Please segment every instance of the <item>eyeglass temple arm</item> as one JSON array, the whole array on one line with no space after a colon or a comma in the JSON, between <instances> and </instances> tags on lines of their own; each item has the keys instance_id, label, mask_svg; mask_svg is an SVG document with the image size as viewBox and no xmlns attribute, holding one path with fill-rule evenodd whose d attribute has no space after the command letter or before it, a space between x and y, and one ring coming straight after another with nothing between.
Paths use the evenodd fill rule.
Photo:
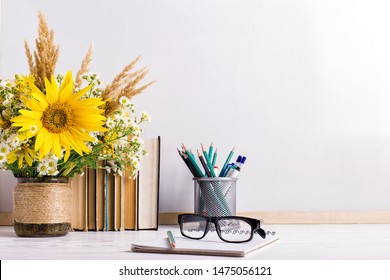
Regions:
<instances>
[{"instance_id":1,"label":"eyeglass temple arm","mask_svg":"<svg viewBox=\"0 0 390 280\"><path fill-rule=\"evenodd\" d=\"M264 240L266 237L266 232L261 228L260 223L262 222L258 221L256 228L255 232L256 231Z\"/></svg>"}]
</instances>

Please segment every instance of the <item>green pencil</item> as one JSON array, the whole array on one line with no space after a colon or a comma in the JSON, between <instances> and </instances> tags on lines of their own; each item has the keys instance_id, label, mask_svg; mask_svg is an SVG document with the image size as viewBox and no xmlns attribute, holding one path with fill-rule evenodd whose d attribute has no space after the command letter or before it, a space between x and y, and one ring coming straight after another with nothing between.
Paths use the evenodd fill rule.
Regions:
<instances>
[{"instance_id":1,"label":"green pencil","mask_svg":"<svg viewBox=\"0 0 390 280\"><path fill-rule=\"evenodd\" d=\"M184 150L184 151L188 156L189 159L193 166L196 170L197 172L200 176L201 177L205 177L203 173L197 164L194 157L190 151L183 145L185 144L182 144L182 146Z\"/></svg>"},{"instance_id":2,"label":"green pencil","mask_svg":"<svg viewBox=\"0 0 390 280\"><path fill-rule=\"evenodd\" d=\"M201 144L201 148L205 158L206 158L207 164L209 161L209 157L206 150L205 149L202 143Z\"/></svg>"},{"instance_id":3,"label":"green pencil","mask_svg":"<svg viewBox=\"0 0 390 280\"><path fill-rule=\"evenodd\" d=\"M202 144L201 145L201 146L203 153L205 156L207 162L207 166L208 166L211 173L212 177L217 177L217 176L214 171L214 169L211 163L211 161L207 155L207 153Z\"/></svg>"},{"instance_id":4,"label":"green pencil","mask_svg":"<svg viewBox=\"0 0 390 280\"><path fill-rule=\"evenodd\" d=\"M234 151L235 147L233 147L228 156L228 157L225 162L219 174L220 178L223 173L225 169L229 163L234 153Z\"/></svg>"},{"instance_id":5,"label":"green pencil","mask_svg":"<svg viewBox=\"0 0 390 280\"><path fill-rule=\"evenodd\" d=\"M216 162L217 156L217 149L216 149L213 156L212 163L211 162L212 167L214 167Z\"/></svg>"},{"instance_id":6,"label":"green pencil","mask_svg":"<svg viewBox=\"0 0 390 280\"><path fill-rule=\"evenodd\" d=\"M209 149L209 150L208 154L209 158L210 163L212 161L213 149L213 142L211 142Z\"/></svg>"}]
</instances>

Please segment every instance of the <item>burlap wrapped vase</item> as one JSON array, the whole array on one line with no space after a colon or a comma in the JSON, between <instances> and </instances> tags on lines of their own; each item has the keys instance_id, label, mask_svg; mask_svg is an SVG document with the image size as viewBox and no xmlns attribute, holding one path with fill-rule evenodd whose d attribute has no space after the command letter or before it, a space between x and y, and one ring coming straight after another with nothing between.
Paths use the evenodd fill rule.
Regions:
<instances>
[{"instance_id":1,"label":"burlap wrapped vase","mask_svg":"<svg viewBox=\"0 0 390 280\"><path fill-rule=\"evenodd\" d=\"M72 190L68 178L18 178L18 182L14 189L14 226L15 232L18 236L31 237L56 236L62 236L67 234L71 230L72 208Z\"/></svg>"}]
</instances>

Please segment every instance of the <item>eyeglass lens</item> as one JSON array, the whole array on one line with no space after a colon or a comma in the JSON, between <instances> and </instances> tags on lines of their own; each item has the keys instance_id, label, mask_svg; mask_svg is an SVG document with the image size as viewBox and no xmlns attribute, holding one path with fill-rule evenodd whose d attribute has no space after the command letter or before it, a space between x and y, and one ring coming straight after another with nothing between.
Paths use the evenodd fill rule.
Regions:
<instances>
[{"instance_id":1,"label":"eyeglass lens","mask_svg":"<svg viewBox=\"0 0 390 280\"><path fill-rule=\"evenodd\" d=\"M235 242L241 242L246 241L250 239L252 235L252 229L251 224L244 220L231 218L223 218L218 220L218 226L220 230L220 238L226 241ZM207 231L207 218L205 217L193 215L186 215L181 218L182 233L186 236L192 238L202 238L205 234L206 229ZM210 231L215 231L214 223L209 226Z\"/></svg>"},{"instance_id":2,"label":"eyeglass lens","mask_svg":"<svg viewBox=\"0 0 390 280\"><path fill-rule=\"evenodd\" d=\"M207 221L204 217L198 216L187 215L183 216L181 221L182 225L182 233L186 236L190 237L191 238L200 238L204 235L207 225Z\"/></svg>"},{"instance_id":3,"label":"eyeglass lens","mask_svg":"<svg viewBox=\"0 0 390 280\"><path fill-rule=\"evenodd\" d=\"M227 241L237 242L240 241L245 241L250 239L252 234L252 229L251 224L250 224L246 221L239 219L221 219L218 221L218 225L220 229L220 232L221 238Z\"/></svg>"}]
</instances>

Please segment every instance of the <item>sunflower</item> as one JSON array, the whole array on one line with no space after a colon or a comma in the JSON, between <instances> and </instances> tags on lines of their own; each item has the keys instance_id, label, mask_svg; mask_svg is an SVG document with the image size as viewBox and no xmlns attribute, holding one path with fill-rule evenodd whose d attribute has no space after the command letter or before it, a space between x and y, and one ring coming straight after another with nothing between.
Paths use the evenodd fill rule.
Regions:
<instances>
[{"instance_id":1,"label":"sunflower","mask_svg":"<svg viewBox=\"0 0 390 280\"><path fill-rule=\"evenodd\" d=\"M15 75L15 88L18 92L23 93L27 93L27 94L31 92L31 84L34 84L35 80L34 76L30 75L24 76L26 75Z\"/></svg>"},{"instance_id":2,"label":"sunflower","mask_svg":"<svg viewBox=\"0 0 390 280\"><path fill-rule=\"evenodd\" d=\"M89 134L89 132L107 130L102 126L105 123L104 110L97 108L105 103L101 98L89 98L81 99L92 86L88 86L77 92L73 93L74 85L70 70L66 75L60 87L59 87L53 75L51 78L51 82L45 77L45 94L32 83L30 97L23 96L22 101L29 110L23 109L19 110L20 115L11 119L13 123L12 126L19 127L20 139L26 139L36 137L35 142L34 150L39 152L39 158L41 159L50 152L61 158L61 148L65 148L69 157L70 150L75 150L80 156L91 151L84 142L94 140Z\"/></svg>"},{"instance_id":3,"label":"sunflower","mask_svg":"<svg viewBox=\"0 0 390 280\"><path fill-rule=\"evenodd\" d=\"M23 163L23 159L25 159L29 166L32 166L33 160L33 159L35 156L35 151L26 146L23 146L19 151L19 149L11 151L8 155L8 164L11 164L15 162L16 161L18 161L18 167L21 168L22 168Z\"/></svg>"}]
</instances>

